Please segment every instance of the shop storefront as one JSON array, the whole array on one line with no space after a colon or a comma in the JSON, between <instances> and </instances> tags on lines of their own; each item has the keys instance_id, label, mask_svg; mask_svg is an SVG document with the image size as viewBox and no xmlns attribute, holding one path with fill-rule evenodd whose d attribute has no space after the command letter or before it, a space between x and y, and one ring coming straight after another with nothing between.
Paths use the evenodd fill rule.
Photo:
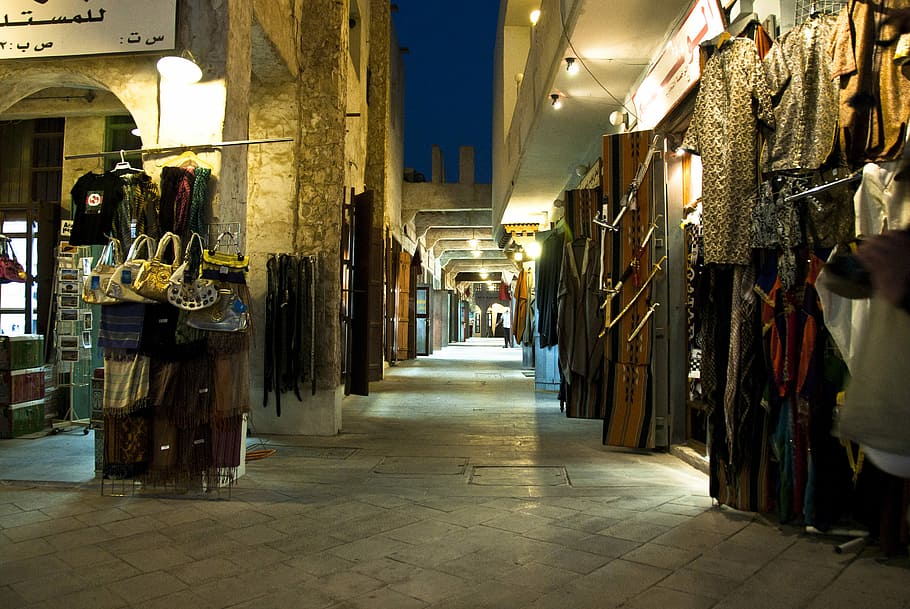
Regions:
<instances>
[{"instance_id":1,"label":"shop storefront","mask_svg":"<svg viewBox=\"0 0 910 609\"><path fill-rule=\"evenodd\" d=\"M301 7L265 2L120 2L115 5L92 0L39 5L32 2L4 2L7 19L0 61L0 118L5 137L0 162L10 185L2 202L3 225L29 280L3 290L3 323L40 337L47 350L47 386L66 399L48 400L47 419L68 427L92 427L107 450L107 472L118 477L138 475L147 483L205 479L229 483L242 473L244 432L334 434L340 429L340 400L344 393L341 328L343 263L338 254L343 237L338 213L354 185L384 182L385 164L365 175L366 142L374 136L365 103L354 123L350 107L366 99L367 43L354 54L347 42L348 29L328 25L346 23L347 8L328 2L310 2ZM200 73L190 82L160 72L158 61L167 56L192 59ZM275 358L275 329L293 323L294 358ZM281 282L293 282L295 319L289 320L274 304ZM337 50L331 57L301 49L295 24L305 24L311 44ZM383 341L381 310L375 347L381 369ZM92 386L103 403L92 412ZM374 55L389 53L377 38ZM336 61L337 70L324 70L327 61ZM331 89L343 81L347 94ZM360 12L368 24L368 6Z\"/></svg>"}]
</instances>

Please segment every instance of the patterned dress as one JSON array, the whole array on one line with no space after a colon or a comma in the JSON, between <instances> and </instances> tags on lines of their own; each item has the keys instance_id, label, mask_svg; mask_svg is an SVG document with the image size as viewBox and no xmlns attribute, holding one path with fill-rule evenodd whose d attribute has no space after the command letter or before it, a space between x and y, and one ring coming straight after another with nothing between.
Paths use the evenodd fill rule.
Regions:
<instances>
[{"instance_id":1,"label":"patterned dress","mask_svg":"<svg viewBox=\"0 0 910 609\"><path fill-rule=\"evenodd\" d=\"M774 122L769 84L753 41L746 39L733 39L724 44L706 63L692 119L683 142L683 147L703 157L703 215L705 263L749 264L751 260L750 233L752 202L758 183L758 121L773 127Z\"/></svg>"}]
</instances>

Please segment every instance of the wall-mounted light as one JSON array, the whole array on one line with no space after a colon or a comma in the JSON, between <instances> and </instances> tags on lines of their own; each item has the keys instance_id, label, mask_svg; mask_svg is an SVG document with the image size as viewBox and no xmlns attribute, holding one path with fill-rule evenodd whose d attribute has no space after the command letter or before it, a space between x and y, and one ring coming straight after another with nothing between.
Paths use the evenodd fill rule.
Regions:
<instances>
[{"instance_id":1,"label":"wall-mounted light","mask_svg":"<svg viewBox=\"0 0 910 609\"><path fill-rule=\"evenodd\" d=\"M518 249L513 252L512 257L514 261L520 262L524 260L524 254L523 250L519 249Z\"/></svg>"},{"instance_id":2,"label":"wall-mounted light","mask_svg":"<svg viewBox=\"0 0 910 609\"><path fill-rule=\"evenodd\" d=\"M554 110L559 110L562 106L562 102L560 96L556 93L550 94L551 104Z\"/></svg>"},{"instance_id":3,"label":"wall-mounted light","mask_svg":"<svg viewBox=\"0 0 910 609\"><path fill-rule=\"evenodd\" d=\"M536 9L531 11L530 16L530 22L532 26L534 26L538 23L541 13L540 9Z\"/></svg>"},{"instance_id":4,"label":"wall-mounted light","mask_svg":"<svg viewBox=\"0 0 910 609\"><path fill-rule=\"evenodd\" d=\"M141 137L140 131L138 127L134 128L129 132L134 136L137 137Z\"/></svg>"},{"instance_id":5,"label":"wall-mounted light","mask_svg":"<svg viewBox=\"0 0 910 609\"><path fill-rule=\"evenodd\" d=\"M189 51L185 50L178 55L166 56L159 59L156 65L159 72L162 78L170 82L181 84L192 84L198 82L202 77L202 71L195 61L195 59Z\"/></svg>"},{"instance_id":6,"label":"wall-mounted light","mask_svg":"<svg viewBox=\"0 0 910 609\"><path fill-rule=\"evenodd\" d=\"M540 255L542 249L540 243L536 240L528 243L526 248L526 252L530 260L536 260Z\"/></svg>"},{"instance_id":7,"label":"wall-mounted light","mask_svg":"<svg viewBox=\"0 0 910 609\"><path fill-rule=\"evenodd\" d=\"M573 76L579 73L580 68L578 63L574 57L565 57L566 66L566 70L568 74Z\"/></svg>"},{"instance_id":8,"label":"wall-mounted light","mask_svg":"<svg viewBox=\"0 0 910 609\"><path fill-rule=\"evenodd\" d=\"M615 126L619 126L627 124L628 114L621 110L614 110L609 116L609 120L611 124Z\"/></svg>"}]
</instances>

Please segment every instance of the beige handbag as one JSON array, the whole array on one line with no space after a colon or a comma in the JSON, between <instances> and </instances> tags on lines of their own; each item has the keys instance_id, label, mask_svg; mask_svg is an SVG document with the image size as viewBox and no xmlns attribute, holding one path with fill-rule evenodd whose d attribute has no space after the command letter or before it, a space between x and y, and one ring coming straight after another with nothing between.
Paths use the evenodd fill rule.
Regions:
<instances>
[{"instance_id":1,"label":"beige handbag","mask_svg":"<svg viewBox=\"0 0 910 609\"><path fill-rule=\"evenodd\" d=\"M170 279L175 269L181 266L183 254L180 237L172 232L167 232L160 238L154 257L144 262L137 276L134 280L133 288L135 292L144 297L157 302L168 302L167 295L170 284ZM173 247L173 263L165 263L163 260L169 244Z\"/></svg>"},{"instance_id":2,"label":"beige handbag","mask_svg":"<svg viewBox=\"0 0 910 609\"><path fill-rule=\"evenodd\" d=\"M116 267L123 263L123 255L120 240L111 237L108 243L102 251L94 268L84 279L82 293L82 298L86 303L102 305L120 302L106 293L107 286Z\"/></svg>"},{"instance_id":3,"label":"beige handbag","mask_svg":"<svg viewBox=\"0 0 910 609\"><path fill-rule=\"evenodd\" d=\"M147 303L156 302L137 293L133 286L145 262L153 257L154 240L146 235L140 235L133 243L124 262L115 268L105 291L107 295L119 302L130 302ZM145 249L145 258L139 258L139 252L141 248Z\"/></svg>"}]
</instances>

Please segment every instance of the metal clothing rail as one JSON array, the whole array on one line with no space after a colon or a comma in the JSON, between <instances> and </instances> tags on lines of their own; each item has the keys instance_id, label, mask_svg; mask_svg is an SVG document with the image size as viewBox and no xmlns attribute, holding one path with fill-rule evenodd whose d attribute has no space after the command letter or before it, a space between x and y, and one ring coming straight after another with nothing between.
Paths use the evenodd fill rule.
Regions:
<instances>
[{"instance_id":1,"label":"metal clothing rail","mask_svg":"<svg viewBox=\"0 0 910 609\"><path fill-rule=\"evenodd\" d=\"M126 150L109 151L93 153L70 155L65 156L63 160L69 160L110 156L139 153L146 154L160 154L186 150L199 150L216 148L239 145L265 144L285 142L292 142L294 138L268 138L264 139L259 139L228 141L200 144L190 144Z\"/></svg>"},{"instance_id":2,"label":"metal clothing rail","mask_svg":"<svg viewBox=\"0 0 910 609\"><path fill-rule=\"evenodd\" d=\"M823 184L812 187L804 191L789 196L784 199L785 202L789 203L830 189L840 185L850 183L862 179L862 168L849 175Z\"/></svg>"}]
</instances>

